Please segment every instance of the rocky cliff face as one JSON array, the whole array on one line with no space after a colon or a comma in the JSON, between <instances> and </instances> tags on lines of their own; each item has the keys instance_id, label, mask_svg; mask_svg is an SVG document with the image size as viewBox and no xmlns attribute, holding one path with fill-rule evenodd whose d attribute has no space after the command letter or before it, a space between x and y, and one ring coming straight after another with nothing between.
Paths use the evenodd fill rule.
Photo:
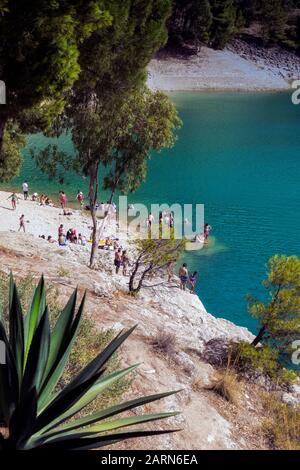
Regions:
<instances>
[{"instance_id":1,"label":"rocky cliff face","mask_svg":"<svg viewBox=\"0 0 300 470\"><path fill-rule=\"evenodd\" d=\"M11 269L17 277L31 273L35 278L44 272L46 281L58 286L63 301L67 297L75 286L79 285L81 291L88 289L88 303L85 314L92 317L99 329L110 328L118 330L138 323L138 327L122 348L125 364L141 363L129 394L155 393L159 391L183 389L180 393L169 398L163 403L153 404L151 409L181 410L182 414L168 423L170 427L183 429L180 432L155 439L146 439L141 442L130 442L128 448L167 449L215 449L250 448L252 444L248 441L245 434L257 419L254 388L249 392L245 391L242 398L243 403L240 410L231 411L230 405L214 397L212 392L205 391L205 386L209 384L215 372L213 367L203 361L201 356L205 343L214 338L221 338L250 341L253 335L247 330L222 319L218 319L207 313L198 296L181 292L176 284L143 290L137 299L127 296L127 278L113 274L112 253L99 250L97 270L91 271L87 266L88 248L72 245L66 249L59 248L31 235L5 232L0 232L0 248L1 270L8 273ZM163 335L167 335L169 344L161 349L155 346ZM233 418L242 413L239 424L244 423L244 431L237 432L237 426Z\"/></svg>"},{"instance_id":2,"label":"rocky cliff face","mask_svg":"<svg viewBox=\"0 0 300 470\"><path fill-rule=\"evenodd\" d=\"M33 235L0 231L0 271L6 273L12 271L17 278L30 275L37 279L43 272L47 282L57 287L63 303L77 285L81 293L88 291L86 314L92 319L99 330L108 329L120 330L138 324L137 328L122 348L122 358L125 366L140 363L135 378L126 398L170 390L181 390L178 394L166 398L163 402L145 406L144 412L163 410L168 411L181 410L181 414L167 423L154 425L164 427L180 429L177 433L123 444L123 448L146 449L262 449L269 448L261 427L264 411L261 386L243 381L239 382L240 396L238 405L231 404L208 389L216 373L215 369L204 360L203 350L207 342L218 339L251 341L253 336L247 329L241 328L226 320L216 318L207 313L198 296L180 291L176 279L172 285L142 290L137 299L128 296L128 278L114 274L113 253L99 250L96 270L91 271L87 266L90 248L71 245L66 248L61 248ZM290 392L282 395L282 399L294 405L299 403L299 383Z\"/></svg>"}]
</instances>

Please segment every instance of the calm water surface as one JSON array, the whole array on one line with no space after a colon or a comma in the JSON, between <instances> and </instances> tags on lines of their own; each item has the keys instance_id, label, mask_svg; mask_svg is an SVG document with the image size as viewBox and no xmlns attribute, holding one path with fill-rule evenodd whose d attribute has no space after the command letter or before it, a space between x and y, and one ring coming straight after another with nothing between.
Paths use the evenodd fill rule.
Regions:
<instances>
[{"instance_id":1,"label":"calm water surface","mask_svg":"<svg viewBox=\"0 0 300 470\"><path fill-rule=\"evenodd\" d=\"M264 290L259 285L265 274L265 264L269 257L277 253L300 255L300 194L299 190L300 174L300 106L292 105L289 94L184 94L171 95L177 106L184 124L175 148L153 156L150 162L148 176L145 183L131 199L148 203L205 203L205 219L213 226L213 243L210 248L185 255L190 269L200 271L197 291L208 310L216 316L224 317L240 325L255 329L255 322L248 316L245 297L247 293L262 295ZM50 182L35 167L26 149L24 153L25 161L21 176L14 180L12 185L18 187L24 178L28 178L31 188L41 192L56 194L60 187L57 182ZM87 181L74 175L69 175L69 187L65 187L70 197L75 197L78 188L87 189ZM47 141L43 136L32 136L28 144L43 147ZM60 138L60 144L67 152L73 152L72 146L68 138Z\"/></svg>"}]
</instances>

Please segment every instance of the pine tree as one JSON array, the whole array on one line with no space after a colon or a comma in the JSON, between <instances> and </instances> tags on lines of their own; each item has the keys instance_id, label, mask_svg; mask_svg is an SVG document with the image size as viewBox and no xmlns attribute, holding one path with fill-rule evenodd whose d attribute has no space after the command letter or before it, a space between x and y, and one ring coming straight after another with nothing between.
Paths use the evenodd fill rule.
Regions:
<instances>
[{"instance_id":1,"label":"pine tree","mask_svg":"<svg viewBox=\"0 0 300 470\"><path fill-rule=\"evenodd\" d=\"M203 43L207 43L209 38L209 31L212 20L211 10L209 0L173 0L173 8L172 15L168 22L169 38L169 43L173 45L182 45L187 40L192 41L196 44Z\"/></svg>"},{"instance_id":2,"label":"pine tree","mask_svg":"<svg viewBox=\"0 0 300 470\"><path fill-rule=\"evenodd\" d=\"M235 30L236 14L236 8L233 0L211 0L211 6L212 10L213 18L211 29L211 43L214 48L219 49L223 49L226 44L230 38L234 35Z\"/></svg>"},{"instance_id":3,"label":"pine tree","mask_svg":"<svg viewBox=\"0 0 300 470\"><path fill-rule=\"evenodd\" d=\"M262 18L264 18L264 23L263 30L264 40L268 43L280 43L284 41L286 37L285 31L287 19L287 13L284 7L283 0L269 0L262 2Z\"/></svg>"},{"instance_id":4,"label":"pine tree","mask_svg":"<svg viewBox=\"0 0 300 470\"><path fill-rule=\"evenodd\" d=\"M280 256L276 255L268 261L268 274L267 278L263 283L269 294L269 301L265 302L260 302L256 300L250 300L250 312L258 321L260 325L259 331L252 344L255 346L260 343L269 345L281 351L287 351L295 339L299 339L300 331L300 259L295 256Z\"/></svg>"}]
</instances>

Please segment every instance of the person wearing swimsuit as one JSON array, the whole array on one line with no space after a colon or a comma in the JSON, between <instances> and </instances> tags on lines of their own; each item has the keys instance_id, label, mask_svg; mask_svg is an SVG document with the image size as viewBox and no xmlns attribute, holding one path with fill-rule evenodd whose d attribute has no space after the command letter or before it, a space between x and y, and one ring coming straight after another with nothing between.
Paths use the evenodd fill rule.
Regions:
<instances>
[{"instance_id":1,"label":"person wearing swimsuit","mask_svg":"<svg viewBox=\"0 0 300 470\"><path fill-rule=\"evenodd\" d=\"M188 281L188 272L187 265L185 262L181 267L179 271L180 285L180 289L185 291L186 289L186 285Z\"/></svg>"},{"instance_id":2,"label":"person wearing swimsuit","mask_svg":"<svg viewBox=\"0 0 300 470\"><path fill-rule=\"evenodd\" d=\"M16 208L17 200L19 199L17 195L15 194L17 193L12 193L11 196L10 196L6 199L11 199L12 209L15 210L16 210Z\"/></svg>"},{"instance_id":3,"label":"person wearing swimsuit","mask_svg":"<svg viewBox=\"0 0 300 470\"><path fill-rule=\"evenodd\" d=\"M25 217L23 213L19 219L19 227L18 231L20 231L22 228L24 232L26 231L25 228Z\"/></svg>"},{"instance_id":4,"label":"person wearing swimsuit","mask_svg":"<svg viewBox=\"0 0 300 470\"><path fill-rule=\"evenodd\" d=\"M191 286L190 292L193 293L194 293L196 285L197 277L198 274L199 273L195 272L189 277L189 282Z\"/></svg>"},{"instance_id":5,"label":"person wearing swimsuit","mask_svg":"<svg viewBox=\"0 0 300 470\"><path fill-rule=\"evenodd\" d=\"M122 252L121 248L120 248L116 251L115 256L114 264L116 268L116 274L118 274L120 268L122 263Z\"/></svg>"},{"instance_id":6,"label":"person wearing swimsuit","mask_svg":"<svg viewBox=\"0 0 300 470\"><path fill-rule=\"evenodd\" d=\"M205 244L209 243L208 242L209 235L212 228L209 224L206 223L204 227L204 234Z\"/></svg>"}]
</instances>

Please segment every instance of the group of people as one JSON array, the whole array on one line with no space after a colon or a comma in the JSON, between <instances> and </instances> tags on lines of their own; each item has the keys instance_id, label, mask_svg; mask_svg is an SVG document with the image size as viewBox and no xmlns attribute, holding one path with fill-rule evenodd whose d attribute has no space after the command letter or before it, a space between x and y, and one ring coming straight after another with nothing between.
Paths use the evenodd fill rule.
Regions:
<instances>
[{"instance_id":1,"label":"group of people","mask_svg":"<svg viewBox=\"0 0 300 470\"><path fill-rule=\"evenodd\" d=\"M128 269L130 262L127 252L127 250L122 250L122 248L117 248L115 252L114 265L115 266L116 274L118 274L121 267L122 267L122 271L124 276L126 276L128 272Z\"/></svg>"},{"instance_id":2,"label":"group of people","mask_svg":"<svg viewBox=\"0 0 300 470\"><path fill-rule=\"evenodd\" d=\"M48 195L42 194L39 197L36 192L32 195L32 199L33 201L36 200L40 203L41 206L45 206L45 205L49 206L53 206L53 202L52 201L49 197Z\"/></svg>"},{"instance_id":3,"label":"group of people","mask_svg":"<svg viewBox=\"0 0 300 470\"><path fill-rule=\"evenodd\" d=\"M69 243L79 244L80 245L85 246L87 242L86 237L80 233L77 235L76 229L70 228L65 234L64 226L62 223L58 228L58 242L59 246L66 246L68 242Z\"/></svg>"},{"instance_id":4,"label":"group of people","mask_svg":"<svg viewBox=\"0 0 300 470\"><path fill-rule=\"evenodd\" d=\"M189 274L188 267L186 263L182 264L182 265L179 270L180 288L180 289L185 291L188 285L190 286L190 292L193 293L195 292L196 283L197 281L198 273L199 272L195 271L191 274Z\"/></svg>"},{"instance_id":5,"label":"group of people","mask_svg":"<svg viewBox=\"0 0 300 470\"><path fill-rule=\"evenodd\" d=\"M169 227L169 228L173 228L174 226L174 212L172 211L160 211L159 214L159 218L158 222L160 226L165 225ZM149 215L145 221L145 224L146 228L150 229L155 222L155 219L152 213L150 211Z\"/></svg>"},{"instance_id":6,"label":"group of people","mask_svg":"<svg viewBox=\"0 0 300 470\"><path fill-rule=\"evenodd\" d=\"M114 250L115 252L114 261L115 271L117 275L122 267L123 276L128 275L128 269L130 262L126 249L122 249L118 239L113 239L108 237L104 240L100 240L99 244L99 248ZM65 246L69 243L79 244L85 246L87 242L86 237L80 233L77 235L76 229L70 227L65 234L63 223L58 228L58 240L54 239L51 235L46 236L41 234L40 238L46 239L50 243L57 243L61 246ZM195 292L198 274L196 270L190 274L186 263L183 263L179 269L180 289L184 291L188 288L191 293ZM159 214L159 225L166 224L171 228L174 227L174 212L161 211ZM194 242L203 242L207 244L211 229L211 225L205 223L203 234L195 236ZM68 211L66 207L68 201L65 191L59 191L59 201L63 211L63 215L72 215L72 212ZM97 207L104 216L109 212L117 211L115 204L101 202ZM40 205L51 205L52 201L48 196L43 194L39 197L37 193L33 193L32 200L40 203ZM11 199L12 209L16 210L17 201L20 199L14 191L7 199ZM170 262L167 269L168 273L168 281L171 282L174 272L175 262ZM27 200L29 196L29 186L26 180L22 185L24 200ZM25 224L25 217L23 213L19 218L19 230L26 231ZM85 200L82 192L78 190L76 199L82 208ZM155 221L151 212L145 222L145 226L150 228ZM128 206L128 210L134 206Z\"/></svg>"}]
</instances>

